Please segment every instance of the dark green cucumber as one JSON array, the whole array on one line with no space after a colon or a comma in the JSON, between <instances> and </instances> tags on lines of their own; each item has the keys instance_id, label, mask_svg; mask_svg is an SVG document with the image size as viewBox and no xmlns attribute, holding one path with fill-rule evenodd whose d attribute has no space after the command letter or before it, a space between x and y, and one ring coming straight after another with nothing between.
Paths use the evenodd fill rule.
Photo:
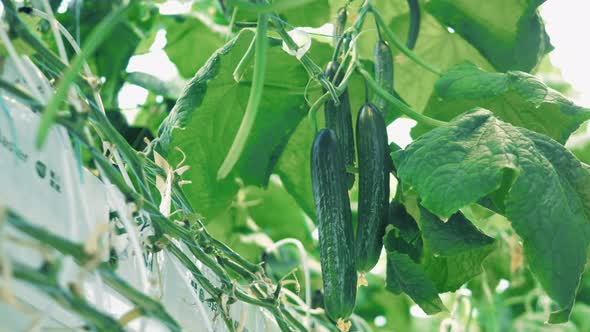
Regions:
<instances>
[{"instance_id":1,"label":"dark green cucumber","mask_svg":"<svg viewBox=\"0 0 590 332\"><path fill-rule=\"evenodd\" d=\"M334 131L340 143L341 150L344 158L345 166L350 167L354 167L355 155L353 127L352 126L352 116L349 98L347 88L339 97L340 104L336 106L331 98L325 104L325 126ZM344 75L344 70L341 70L336 79L334 79L339 67L337 62L332 61L328 63L325 74L336 86L340 83ZM354 174L347 173L346 178L347 188L352 188L355 178Z\"/></svg>"},{"instance_id":2,"label":"dark green cucumber","mask_svg":"<svg viewBox=\"0 0 590 332\"><path fill-rule=\"evenodd\" d=\"M382 247L382 239L384 235L388 217L389 187L389 173L391 166L388 147L386 127L382 115L374 105L367 103L359 111L357 121L356 136L358 156L359 185L358 200L358 220L355 244L356 248L357 269L362 272L367 272L375 266L379 258Z\"/></svg>"},{"instance_id":3,"label":"dark green cucumber","mask_svg":"<svg viewBox=\"0 0 590 332\"><path fill-rule=\"evenodd\" d=\"M334 29L333 34L334 38L333 41L333 45L336 46L344 31L346 25L347 19L347 8L345 7L341 7L338 11L333 23Z\"/></svg>"},{"instance_id":4,"label":"dark green cucumber","mask_svg":"<svg viewBox=\"0 0 590 332\"><path fill-rule=\"evenodd\" d=\"M394 66L392 52L386 41L379 39L376 44L374 50L374 62L375 80L383 89L393 95L394 95ZM401 115L400 111L393 108L384 99L376 95L373 98L373 103L384 115L388 120L397 118Z\"/></svg>"},{"instance_id":5,"label":"dark green cucumber","mask_svg":"<svg viewBox=\"0 0 590 332\"><path fill-rule=\"evenodd\" d=\"M407 37L406 45L408 49L413 50L417 40L419 33L421 18L419 0L407 0L408 5L410 14L409 27Z\"/></svg>"},{"instance_id":6,"label":"dark green cucumber","mask_svg":"<svg viewBox=\"0 0 590 332\"><path fill-rule=\"evenodd\" d=\"M312 146L311 159L311 174L313 191L319 231L319 246L324 295L324 307L327 315L336 322L339 318L346 319L352 312L355 304L357 279L354 251L354 243L352 219L348 194L345 179L346 173L340 148L335 133L329 129L322 129L317 135Z\"/></svg>"}]
</instances>

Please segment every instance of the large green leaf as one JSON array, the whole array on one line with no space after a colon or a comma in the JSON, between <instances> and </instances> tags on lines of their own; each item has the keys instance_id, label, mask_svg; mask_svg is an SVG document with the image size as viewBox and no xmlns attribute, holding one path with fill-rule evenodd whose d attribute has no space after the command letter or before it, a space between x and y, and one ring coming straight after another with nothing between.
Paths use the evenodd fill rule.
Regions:
<instances>
[{"instance_id":1,"label":"large green leaf","mask_svg":"<svg viewBox=\"0 0 590 332\"><path fill-rule=\"evenodd\" d=\"M450 217L448 221L444 222L439 219L425 209L421 207L418 222L425 245L437 256L454 256L468 251L475 250L486 247L493 247L494 240L481 232L468 220L464 217L462 213L457 213Z\"/></svg>"},{"instance_id":2,"label":"large green leaf","mask_svg":"<svg viewBox=\"0 0 590 332\"><path fill-rule=\"evenodd\" d=\"M281 12L280 16L286 20L290 25L304 27L318 27L326 23L331 21L330 10L330 5L328 0L313 0L305 4ZM274 3L287 2L294 0L280 0L278 1L274 1Z\"/></svg>"},{"instance_id":3,"label":"large green leaf","mask_svg":"<svg viewBox=\"0 0 590 332\"><path fill-rule=\"evenodd\" d=\"M530 71L538 64L542 56L552 49L542 21L536 9L546 0L525 0L521 1L503 0L482 1L478 0L432 0L426 4L426 9L442 23L452 28L481 52L498 71L517 70Z\"/></svg>"},{"instance_id":4,"label":"large green leaf","mask_svg":"<svg viewBox=\"0 0 590 332\"><path fill-rule=\"evenodd\" d=\"M522 127L541 133L563 143L567 140L571 133L579 127L581 123L590 118L590 110L585 109L577 106L558 92L548 87L536 77L522 72L492 73L486 72L471 64L467 63L456 66L437 81L434 91L424 113L429 116L441 120L448 121L460 114L475 107L481 107L491 110L496 117L515 126ZM430 129L422 125L418 125L413 129L412 134L418 136Z\"/></svg>"},{"instance_id":5,"label":"large green leaf","mask_svg":"<svg viewBox=\"0 0 590 332\"><path fill-rule=\"evenodd\" d=\"M249 45L253 37L253 32L244 30L223 48L216 52L187 85L169 116L160 128L156 148L167 158L171 165L176 165L183 157L178 148L187 155L186 163L190 168L183 177L193 182L183 187L195 210L210 219L227 209L238 189L235 177L239 177L247 185L265 185L278 157L292 132L305 114L305 101L303 96L308 79L308 75L298 61L277 47L269 48L267 58L273 60L268 62L263 96L258 114L244 150L237 165L229 176L223 180L215 179L218 169L228 152L242 119L248 100L250 89L251 66L246 73L244 81L238 83L234 81L233 72Z\"/></svg>"},{"instance_id":6,"label":"large green leaf","mask_svg":"<svg viewBox=\"0 0 590 332\"><path fill-rule=\"evenodd\" d=\"M523 241L525 255L531 269L547 292L557 303L561 311L552 314L550 322L558 322L567 320L586 260L590 231L590 174L563 146L547 137L509 124L495 118L491 112L483 109L474 109L462 115L446 126L437 128L422 136L404 150L392 153L399 177L405 186L410 186L418 193L422 205L433 213L445 219L450 217L460 209L485 197L491 197L512 223L514 229Z\"/></svg>"},{"instance_id":7,"label":"large green leaf","mask_svg":"<svg viewBox=\"0 0 590 332\"><path fill-rule=\"evenodd\" d=\"M436 286L437 290L441 293L451 291L455 291L473 278L482 273L482 262L494 249L494 245L490 245L480 247L451 256L437 256L426 251L422 265L426 273Z\"/></svg>"},{"instance_id":8,"label":"large green leaf","mask_svg":"<svg viewBox=\"0 0 590 332\"><path fill-rule=\"evenodd\" d=\"M310 118L304 118L300 123L290 139L277 164L275 171L280 177L282 182L286 189L294 198L309 217L314 220L316 215L311 181L310 160L311 147L314 139Z\"/></svg>"},{"instance_id":9,"label":"large green leaf","mask_svg":"<svg viewBox=\"0 0 590 332\"><path fill-rule=\"evenodd\" d=\"M172 62L174 63L182 76L187 78L191 77L204 65L211 54L223 45L225 41L224 36L196 18L171 17L163 21L166 23L166 36L167 42L164 49Z\"/></svg>"},{"instance_id":10,"label":"large green leaf","mask_svg":"<svg viewBox=\"0 0 590 332\"><path fill-rule=\"evenodd\" d=\"M289 27L319 27L324 24L330 22L332 18L331 13L331 6L329 0L307 0L292 6L293 0L275 0L271 3L281 9L277 12L281 18L287 22ZM256 21L257 15L255 11L250 9L247 7L242 7L237 11L236 20L239 21ZM229 7L229 12L232 12L234 8Z\"/></svg>"}]
</instances>

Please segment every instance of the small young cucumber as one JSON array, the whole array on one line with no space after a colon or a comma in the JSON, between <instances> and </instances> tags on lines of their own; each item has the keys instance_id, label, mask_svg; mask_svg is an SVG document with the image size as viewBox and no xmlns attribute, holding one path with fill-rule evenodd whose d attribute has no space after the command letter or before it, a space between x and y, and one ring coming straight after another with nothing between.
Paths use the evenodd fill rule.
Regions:
<instances>
[{"instance_id":1,"label":"small young cucumber","mask_svg":"<svg viewBox=\"0 0 590 332\"><path fill-rule=\"evenodd\" d=\"M311 159L311 174L313 191L319 231L319 246L324 295L324 307L327 314L334 322L340 318L345 319L351 315L355 304L357 286L357 278L354 251L353 227L348 192L345 181L346 174L342 156L336 135L331 129L322 129L317 135L312 146Z\"/></svg>"},{"instance_id":2,"label":"small young cucumber","mask_svg":"<svg viewBox=\"0 0 590 332\"><path fill-rule=\"evenodd\" d=\"M391 166L388 148L386 127L382 115L374 105L367 103L359 111L357 121L356 136L358 156L359 185L358 200L358 220L355 244L356 248L357 269L362 272L368 272L377 264L382 248L382 241L387 223L389 194L389 173Z\"/></svg>"},{"instance_id":3,"label":"small young cucumber","mask_svg":"<svg viewBox=\"0 0 590 332\"><path fill-rule=\"evenodd\" d=\"M347 89L339 96L340 105L336 106L331 98L325 104L325 126L334 131L340 143L341 150L344 158L345 166L354 168L355 156L354 137L352 123L352 116L348 92ZM340 65L336 62L332 61L328 63L325 74L335 85L339 85L345 73L342 69L335 80L334 79ZM355 178L354 174L346 173L346 184L348 189L352 188Z\"/></svg>"},{"instance_id":4,"label":"small young cucumber","mask_svg":"<svg viewBox=\"0 0 590 332\"><path fill-rule=\"evenodd\" d=\"M386 41L379 39L376 44L374 50L374 62L375 80L383 89L393 95L394 93L394 66L392 52ZM375 95L373 98L373 103L389 119L394 119L400 116L402 114L397 110L392 109L385 100L379 96Z\"/></svg>"}]
</instances>

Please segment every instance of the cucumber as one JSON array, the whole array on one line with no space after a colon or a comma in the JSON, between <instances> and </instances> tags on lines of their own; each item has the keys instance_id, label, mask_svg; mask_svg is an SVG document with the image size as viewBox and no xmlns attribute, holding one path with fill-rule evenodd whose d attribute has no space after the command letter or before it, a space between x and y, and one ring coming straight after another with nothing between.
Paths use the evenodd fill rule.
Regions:
<instances>
[{"instance_id":1,"label":"cucumber","mask_svg":"<svg viewBox=\"0 0 590 332\"><path fill-rule=\"evenodd\" d=\"M341 150L343 154L345 166L354 168L355 156L354 137L352 123L352 116L349 98L347 89L339 96L340 105L336 106L331 98L324 104L325 122L325 126L334 131L340 143ZM332 61L328 63L325 74L336 85L340 84L345 72L342 69L334 81L339 65L336 61ZM348 189L352 188L355 178L354 174L346 173L346 183Z\"/></svg>"},{"instance_id":2,"label":"cucumber","mask_svg":"<svg viewBox=\"0 0 590 332\"><path fill-rule=\"evenodd\" d=\"M382 116L377 107L367 102L359 111L357 121L356 136L358 156L359 185L358 200L358 220L355 244L356 248L357 269L362 272L367 272L375 266L379 258L383 244L382 239L384 235L388 217L389 187L389 173L391 166L388 147L386 126Z\"/></svg>"},{"instance_id":3,"label":"cucumber","mask_svg":"<svg viewBox=\"0 0 590 332\"><path fill-rule=\"evenodd\" d=\"M408 49L413 50L417 40L419 34L421 18L419 0L407 0L410 15L409 26L407 37L406 45Z\"/></svg>"},{"instance_id":4,"label":"cucumber","mask_svg":"<svg viewBox=\"0 0 590 332\"><path fill-rule=\"evenodd\" d=\"M312 146L311 159L311 176L319 233L319 245L324 297L324 307L327 314L334 322L340 318L345 319L351 315L355 305L357 278L354 251L353 225L347 188L345 179L346 175L342 156L336 135L331 129L322 129L317 135Z\"/></svg>"},{"instance_id":5,"label":"cucumber","mask_svg":"<svg viewBox=\"0 0 590 332\"><path fill-rule=\"evenodd\" d=\"M379 39L376 44L374 50L374 62L375 80L383 89L393 95L394 95L394 66L392 52L386 41ZM375 95L372 100L374 105L389 119L393 120L401 115L401 111L392 109L386 101L379 96Z\"/></svg>"}]
</instances>

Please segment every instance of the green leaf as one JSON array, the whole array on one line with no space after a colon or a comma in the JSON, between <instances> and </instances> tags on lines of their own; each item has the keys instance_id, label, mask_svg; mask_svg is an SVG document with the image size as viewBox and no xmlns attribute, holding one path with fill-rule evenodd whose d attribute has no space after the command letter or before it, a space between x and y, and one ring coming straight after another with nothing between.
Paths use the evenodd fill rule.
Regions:
<instances>
[{"instance_id":1,"label":"green leaf","mask_svg":"<svg viewBox=\"0 0 590 332\"><path fill-rule=\"evenodd\" d=\"M331 5L330 6L331 0L301 0L293 7L294 0L273 0L272 5L280 9L277 12L281 18L287 23L287 27L291 28L300 27L319 27L328 22L332 22ZM255 21L257 16L256 12L245 6L238 10L236 18L237 21ZM233 7L229 7L229 13L233 11Z\"/></svg>"},{"instance_id":2,"label":"green leaf","mask_svg":"<svg viewBox=\"0 0 590 332\"><path fill-rule=\"evenodd\" d=\"M445 222L418 205L416 197L405 194L404 198L406 206L411 212L418 223L415 227L419 227L423 246L420 263L430 278L435 284L439 292L455 291L464 284L482 272L482 264L485 258L496 249L495 241L481 232L460 212L453 215ZM406 219L406 224L415 223L414 219ZM404 229L411 229L407 225ZM414 233L406 231L400 233Z\"/></svg>"},{"instance_id":3,"label":"green leaf","mask_svg":"<svg viewBox=\"0 0 590 332\"><path fill-rule=\"evenodd\" d=\"M303 96L308 79L308 75L295 57L290 56L279 48L275 47L268 50L268 57L274 60L268 63L264 91L259 112L241 157L233 172L225 179L220 181L216 180L216 174L232 143L241 121L247 103L250 87L251 67L245 75L246 79L239 83L235 82L232 75L235 68L248 47L253 37L253 31L244 30L224 47L216 52L187 85L169 116L160 128L156 146L173 167L184 157L177 148L187 155L186 163L190 168L183 177L193 182L183 187L186 194L197 212L208 218L212 218L227 209L238 189L237 176L247 185L266 185L272 170L289 137L305 114L305 101ZM281 72L280 76L270 74Z\"/></svg>"},{"instance_id":4,"label":"green leaf","mask_svg":"<svg viewBox=\"0 0 590 332\"><path fill-rule=\"evenodd\" d=\"M450 217L448 221L444 222L423 208L420 208L420 217L417 221L421 231L425 246L429 248L436 256L454 256L469 251L494 246L494 240L481 232L468 220L459 212Z\"/></svg>"},{"instance_id":5,"label":"green leaf","mask_svg":"<svg viewBox=\"0 0 590 332\"><path fill-rule=\"evenodd\" d=\"M445 223L432 214L417 205L415 200L410 199L408 203L412 212L419 211L416 216L419 224L407 213L404 206L394 201L390 207L390 221L394 227L390 226L384 240L387 253L394 252L407 255L417 264L428 279L435 287L437 292L455 291L464 284L482 272L482 262L495 248L495 243L493 239L483 234L459 213L455 214ZM391 291L401 292L398 282L389 285Z\"/></svg>"},{"instance_id":6,"label":"green leaf","mask_svg":"<svg viewBox=\"0 0 590 332\"><path fill-rule=\"evenodd\" d=\"M319 27L327 22L331 22L332 18L330 15L330 5L328 0L312 0L312 1L300 6L295 7L291 9L283 11L280 14L281 18L285 19L291 25L298 27ZM283 2L294 1L292 0L281 0L279 1L274 1L273 4L277 4Z\"/></svg>"},{"instance_id":7,"label":"green leaf","mask_svg":"<svg viewBox=\"0 0 590 332\"><path fill-rule=\"evenodd\" d=\"M489 196L504 209L504 214L512 223L513 228L523 241L525 255L532 271L552 299L556 301L560 309L566 312L571 309L586 260L590 231L590 174L563 146L547 137L500 121L489 110L475 109L457 118L447 126L437 128L417 139L404 150L392 153L401 181L419 194L421 205L445 220L463 207ZM552 314L549 322L561 322L568 316L562 312Z\"/></svg>"},{"instance_id":8,"label":"green leaf","mask_svg":"<svg viewBox=\"0 0 590 332\"><path fill-rule=\"evenodd\" d=\"M257 225L272 239L276 241L286 238L295 238L299 240L308 248L313 247L313 239L305 217L303 211L294 200L277 181L271 180L269 183L268 188L264 189L257 187L248 187L245 191L245 199L248 206L248 211L250 216Z\"/></svg>"},{"instance_id":9,"label":"green leaf","mask_svg":"<svg viewBox=\"0 0 590 332\"><path fill-rule=\"evenodd\" d=\"M590 111L574 104L558 92L548 87L536 77L522 72L492 73L486 72L469 63L457 65L436 82L435 88L424 113L429 116L440 120L448 121L460 114L474 107L481 107L491 110L496 117L515 126L522 127L544 134L562 143L566 141L572 132L576 130L582 122L590 118ZM412 134L417 137L430 129L422 125L418 125L413 129Z\"/></svg>"},{"instance_id":10,"label":"green leaf","mask_svg":"<svg viewBox=\"0 0 590 332\"><path fill-rule=\"evenodd\" d=\"M387 278L386 289L396 294L405 293L426 313L430 315L446 310L444 305L439 297L435 286L425 273L421 266L415 263L408 255L395 252L388 251L387 256Z\"/></svg>"},{"instance_id":11,"label":"green leaf","mask_svg":"<svg viewBox=\"0 0 590 332\"><path fill-rule=\"evenodd\" d=\"M498 71L514 70L531 71L540 61L543 55L548 53L552 48L537 9L545 0L527 0L523 1L503 0L483 1L475 0L432 0L426 4L426 10L433 15L443 24L452 28L481 52Z\"/></svg>"},{"instance_id":12,"label":"green leaf","mask_svg":"<svg viewBox=\"0 0 590 332\"><path fill-rule=\"evenodd\" d=\"M590 314L590 307L586 304L577 302L572 312L571 320L573 324L577 327L577 331L590 331L590 322L587 318Z\"/></svg>"},{"instance_id":13,"label":"green leaf","mask_svg":"<svg viewBox=\"0 0 590 332\"><path fill-rule=\"evenodd\" d=\"M568 146L569 150L575 155L577 159L584 163L590 163L590 142L587 138L583 138L585 139L579 140L570 146Z\"/></svg>"},{"instance_id":14,"label":"green leaf","mask_svg":"<svg viewBox=\"0 0 590 332\"><path fill-rule=\"evenodd\" d=\"M174 17L164 21L166 24L166 36L167 42L164 49L171 61L175 64L181 75L186 78L192 77L207 61L213 52L214 52L224 44L226 40L223 35L213 29L196 18Z\"/></svg>"},{"instance_id":15,"label":"green leaf","mask_svg":"<svg viewBox=\"0 0 590 332\"><path fill-rule=\"evenodd\" d=\"M422 265L426 273L435 284L437 289L440 293L451 291L455 291L470 280L482 273L482 263L487 256L495 249L495 246L490 245L459 253L457 255L445 257L432 254L425 250L425 256Z\"/></svg>"},{"instance_id":16,"label":"green leaf","mask_svg":"<svg viewBox=\"0 0 590 332\"><path fill-rule=\"evenodd\" d=\"M385 238L387 244L385 244L387 250L401 253L409 255L415 262L419 262L422 252L423 246L423 242L420 230L415 220L406 211L406 207L395 200L390 203L388 221L391 226L389 226L387 235Z\"/></svg>"},{"instance_id":17,"label":"green leaf","mask_svg":"<svg viewBox=\"0 0 590 332\"><path fill-rule=\"evenodd\" d=\"M306 117L300 123L290 139L277 164L275 171L280 177L285 188L293 197L306 214L314 221L316 217L311 180L310 159L311 147L314 139L312 126L310 120Z\"/></svg>"}]
</instances>

